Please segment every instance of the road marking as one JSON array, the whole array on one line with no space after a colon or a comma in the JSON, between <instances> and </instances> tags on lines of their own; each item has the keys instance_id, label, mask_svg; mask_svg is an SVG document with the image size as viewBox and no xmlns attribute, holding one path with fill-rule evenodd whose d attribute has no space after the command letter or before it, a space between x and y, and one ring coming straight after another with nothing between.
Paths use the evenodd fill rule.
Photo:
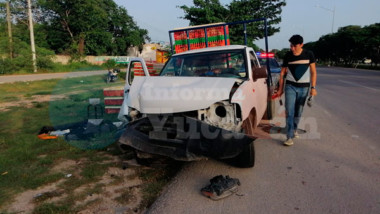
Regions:
<instances>
[{"instance_id":1,"label":"road marking","mask_svg":"<svg viewBox=\"0 0 380 214\"><path fill-rule=\"evenodd\" d=\"M349 84L356 86L362 87L368 89L373 90L379 92L380 92L380 90L373 88L361 85L353 82L341 80L338 80L338 81Z\"/></svg>"}]
</instances>

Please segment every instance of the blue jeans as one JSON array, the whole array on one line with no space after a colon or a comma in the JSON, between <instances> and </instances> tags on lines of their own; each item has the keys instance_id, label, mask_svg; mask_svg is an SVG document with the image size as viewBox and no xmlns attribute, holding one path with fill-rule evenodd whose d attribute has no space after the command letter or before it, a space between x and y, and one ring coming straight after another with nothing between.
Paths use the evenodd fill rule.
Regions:
<instances>
[{"instance_id":1,"label":"blue jeans","mask_svg":"<svg viewBox=\"0 0 380 214\"><path fill-rule=\"evenodd\" d=\"M291 85L287 84L285 87L285 101L286 117L287 135L287 139L292 138L294 138L294 131L297 130L299 122L301 118L304 106L309 92L309 88L307 87L298 87Z\"/></svg>"}]
</instances>

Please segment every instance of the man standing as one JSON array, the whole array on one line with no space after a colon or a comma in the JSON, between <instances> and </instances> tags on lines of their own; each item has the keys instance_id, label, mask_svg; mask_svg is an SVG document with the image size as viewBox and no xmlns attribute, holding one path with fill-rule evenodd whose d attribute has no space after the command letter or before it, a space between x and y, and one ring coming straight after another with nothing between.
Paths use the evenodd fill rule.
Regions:
<instances>
[{"instance_id":1,"label":"man standing","mask_svg":"<svg viewBox=\"0 0 380 214\"><path fill-rule=\"evenodd\" d=\"M285 146L289 146L293 145L293 138L298 138L297 130L300 119L302 115L303 108L310 90L310 96L317 96L316 85L317 74L314 54L310 51L303 49L303 38L299 35L293 35L289 40L291 50L285 55L281 71L278 90L276 96L281 96L284 91L284 77L286 73L285 99L286 117L287 139L284 143Z\"/></svg>"}]
</instances>

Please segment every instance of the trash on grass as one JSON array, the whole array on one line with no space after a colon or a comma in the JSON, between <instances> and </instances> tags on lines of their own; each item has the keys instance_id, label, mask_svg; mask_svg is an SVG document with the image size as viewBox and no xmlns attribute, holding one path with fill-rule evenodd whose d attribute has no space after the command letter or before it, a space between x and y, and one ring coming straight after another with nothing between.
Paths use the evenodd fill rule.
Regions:
<instances>
[{"instance_id":1,"label":"trash on grass","mask_svg":"<svg viewBox=\"0 0 380 214\"><path fill-rule=\"evenodd\" d=\"M49 134L39 134L38 137L39 138L43 140L53 139L57 139L59 137L57 136L53 136Z\"/></svg>"},{"instance_id":2,"label":"trash on grass","mask_svg":"<svg viewBox=\"0 0 380 214\"><path fill-rule=\"evenodd\" d=\"M58 136L62 136L66 134L70 133L70 130L68 129L64 130L58 130L50 132L50 135Z\"/></svg>"}]
</instances>

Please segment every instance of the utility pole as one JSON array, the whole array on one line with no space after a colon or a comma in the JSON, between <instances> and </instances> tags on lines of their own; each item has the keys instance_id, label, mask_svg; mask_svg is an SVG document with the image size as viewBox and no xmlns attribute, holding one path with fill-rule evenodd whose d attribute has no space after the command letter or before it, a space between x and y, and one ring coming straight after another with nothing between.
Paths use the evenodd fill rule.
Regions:
<instances>
[{"instance_id":1,"label":"utility pole","mask_svg":"<svg viewBox=\"0 0 380 214\"><path fill-rule=\"evenodd\" d=\"M333 35L334 30L334 26L335 12L335 5L333 9L326 8L322 6L318 5L315 6L322 9L323 9L332 13L332 26L331 31Z\"/></svg>"},{"instance_id":2,"label":"utility pole","mask_svg":"<svg viewBox=\"0 0 380 214\"><path fill-rule=\"evenodd\" d=\"M27 0L28 5L28 9L29 25L30 34L31 46L32 55L33 65L33 71L36 72L37 72L36 54L35 48L34 33L33 24L33 20L31 6L31 0Z\"/></svg>"},{"instance_id":3,"label":"utility pole","mask_svg":"<svg viewBox=\"0 0 380 214\"><path fill-rule=\"evenodd\" d=\"M13 43L12 38L11 21L11 16L9 3L8 1L4 4L6 4L7 18L8 29L9 43L10 59L14 58L13 57Z\"/></svg>"}]
</instances>

